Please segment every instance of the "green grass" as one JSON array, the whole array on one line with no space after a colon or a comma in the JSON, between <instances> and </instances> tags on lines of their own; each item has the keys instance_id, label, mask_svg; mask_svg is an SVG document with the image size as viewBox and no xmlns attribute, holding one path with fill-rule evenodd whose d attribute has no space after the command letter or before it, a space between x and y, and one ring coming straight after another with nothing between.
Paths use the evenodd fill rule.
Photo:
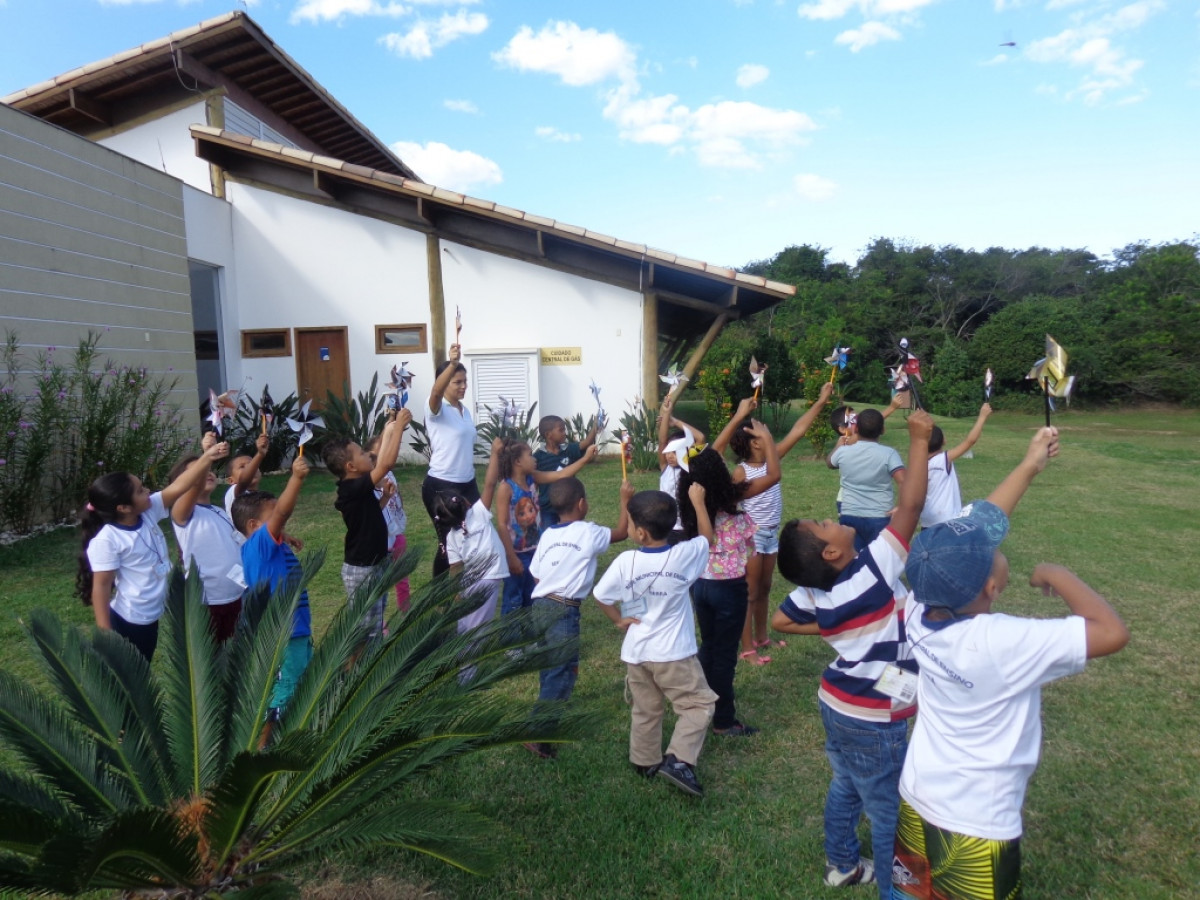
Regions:
<instances>
[{"instance_id":1,"label":"green grass","mask_svg":"<svg viewBox=\"0 0 1200 900\"><path fill-rule=\"evenodd\" d=\"M1063 413L1062 454L1037 481L1016 512L1006 549L1014 576L1000 607L1016 614L1058 616L1064 607L1026 586L1025 577L1039 560L1066 563L1110 599L1132 628L1133 640L1123 652L1044 690L1044 757L1026 798L1024 843L1026 896L1063 898L1171 898L1200 895L1200 701L1200 618L1195 607L1200 576L1200 536L1195 507L1200 495L1200 414L1189 411ZM839 897L821 886L823 800L828 779L815 693L830 652L819 639L793 638L768 667L738 667L738 714L764 731L754 739L709 739L697 770L708 794L699 802L660 782L643 782L627 764L628 710L623 701L619 634L594 607L584 604L581 672L575 699L602 712L602 726L590 741L564 748L557 762L540 761L518 748L461 761L426 780L425 793L471 802L495 820L493 839L507 858L493 878L481 879L397 850L315 862L312 870L351 880L383 875L418 884L444 897ZM71 595L78 538L61 531L0 550L0 666L41 681L18 620L30 607L43 604L82 624L91 616ZM318 630L344 598L338 574L343 527L333 507L334 482L327 474L311 476L290 529L313 546L329 546L329 561L310 592ZM1001 412L991 418L973 457L957 463L964 499L985 495L1018 460L1038 423L1037 417ZM838 474L810 457L803 442L784 464L785 516L833 516ZM427 578L434 536L418 499L422 467L396 470L409 512L409 543L426 555L415 580ZM615 518L620 463L605 460L585 472L593 520L609 525ZM895 417L884 440L905 451L904 421ZM537 680L530 675L507 688L533 702ZM968 430L970 420L942 422L951 444ZM638 488L657 487L657 472L634 475ZM781 601L787 589L777 576L771 604ZM267 478L265 488L279 490L282 478Z\"/></svg>"}]
</instances>

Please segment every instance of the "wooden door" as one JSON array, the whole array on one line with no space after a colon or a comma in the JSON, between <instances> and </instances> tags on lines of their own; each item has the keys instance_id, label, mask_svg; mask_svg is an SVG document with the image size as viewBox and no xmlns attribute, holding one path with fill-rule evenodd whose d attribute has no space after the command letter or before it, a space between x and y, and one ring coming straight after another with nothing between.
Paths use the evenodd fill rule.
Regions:
<instances>
[{"instance_id":1,"label":"wooden door","mask_svg":"<svg viewBox=\"0 0 1200 900\"><path fill-rule=\"evenodd\" d=\"M328 391L340 398L349 387L348 348L347 329L343 327L326 328L294 328L294 340L297 375L297 394L300 405L312 399L312 410L320 409L326 404Z\"/></svg>"}]
</instances>

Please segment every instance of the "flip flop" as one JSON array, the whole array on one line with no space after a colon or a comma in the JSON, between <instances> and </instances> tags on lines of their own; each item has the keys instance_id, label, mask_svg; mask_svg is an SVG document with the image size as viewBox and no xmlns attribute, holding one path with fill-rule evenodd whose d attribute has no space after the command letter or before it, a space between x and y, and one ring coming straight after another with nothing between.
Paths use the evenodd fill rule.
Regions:
<instances>
[{"instance_id":1,"label":"flip flop","mask_svg":"<svg viewBox=\"0 0 1200 900\"><path fill-rule=\"evenodd\" d=\"M739 658L747 661L754 665L760 666L768 664L772 659L767 656L761 656L756 649L739 653Z\"/></svg>"}]
</instances>

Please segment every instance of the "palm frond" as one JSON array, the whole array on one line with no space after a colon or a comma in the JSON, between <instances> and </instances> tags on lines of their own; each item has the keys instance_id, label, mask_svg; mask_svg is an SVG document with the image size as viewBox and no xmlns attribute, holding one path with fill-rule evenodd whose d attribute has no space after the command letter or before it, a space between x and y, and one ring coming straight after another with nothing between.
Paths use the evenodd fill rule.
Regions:
<instances>
[{"instance_id":1,"label":"palm frond","mask_svg":"<svg viewBox=\"0 0 1200 900\"><path fill-rule=\"evenodd\" d=\"M238 889L223 896L229 900L291 900L299 895L299 888L290 882L279 880L271 880Z\"/></svg>"},{"instance_id":2,"label":"palm frond","mask_svg":"<svg viewBox=\"0 0 1200 900\"><path fill-rule=\"evenodd\" d=\"M68 717L60 706L49 702L7 672L0 671L0 739L14 750L30 770L85 814L106 815L129 806L129 799L123 788L100 763L96 742Z\"/></svg>"},{"instance_id":3,"label":"palm frond","mask_svg":"<svg viewBox=\"0 0 1200 900\"><path fill-rule=\"evenodd\" d=\"M62 829L59 819L18 803L0 800L0 849L16 856L33 859L38 855L42 846L60 834Z\"/></svg>"},{"instance_id":4,"label":"palm frond","mask_svg":"<svg viewBox=\"0 0 1200 900\"><path fill-rule=\"evenodd\" d=\"M75 818L77 814L61 797L52 791L41 781L16 773L0 770L0 799L13 803L37 813L53 818L63 820Z\"/></svg>"},{"instance_id":5,"label":"palm frond","mask_svg":"<svg viewBox=\"0 0 1200 900\"><path fill-rule=\"evenodd\" d=\"M110 671L82 640L78 630L64 625L47 611L40 609L32 612L28 632L40 651L44 668L77 721L95 736L106 763L122 775L127 788L137 805L155 805L164 803L167 797L163 770L141 728L142 723L128 709L126 696Z\"/></svg>"},{"instance_id":6,"label":"palm frond","mask_svg":"<svg viewBox=\"0 0 1200 900\"><path fill-rule=\"evenodd\" d=\"M177 796L200 796L219 777L222 768L227 718L224 706L225 696L208 615L202 601L202 583L197 569L186 580L177 566L171 574L168 587L161 653L165 662L163 680L163 725L174 759Z\"/></svg>"}]
</instances>

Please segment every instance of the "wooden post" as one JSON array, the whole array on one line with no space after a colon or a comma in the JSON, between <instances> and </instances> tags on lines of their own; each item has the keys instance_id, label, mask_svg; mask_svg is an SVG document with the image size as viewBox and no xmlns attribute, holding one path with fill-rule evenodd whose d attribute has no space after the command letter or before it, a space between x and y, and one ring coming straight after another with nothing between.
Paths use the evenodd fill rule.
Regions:
<instances>
[{"instance_id":1,"label":"wooden post","mask_svg":"<svg viewBox=\"0 0 1200 900\"><path fill-rule=\"evenodd\" d=\"M684 366L683 374L692 379L704 357L729 320L728 313L721 313L713 321L704 337ZM678 388L673 393L678 393Z\"/></svg>"},{"instance_id":2,"label":"wooden post","mask_svg":"<svg viewBox=\"0 0 1200 900\"><path fill-rule=\"evenodd\" d=\"M658 404L659 365L658 350L658 302L656 292L648 291L643 294L642 352L642 395L645 402L653 408Z\"/></svg>"},{"instance_id":3,"label":"wooden post","mask_svg":"<svg viewBox=\"0 0 1200 900\"><path fill-rule=\"evenodd\" d=\"M225 126L224 103L225 97L223 91L209 93L205 99L206 116L207 124L211 127L224 130ZM226 198L226 181L224 168L216 164L210 163L210 180L213 196L222 199Z\"/></svg>"},{"instance_id":4,"label":"wooden post","mask_svg":"<svg viewBox=\"0 0 1200 900\"><path fill-rule=\"evenodd\" d=\"M447 359L445 304L442 274L440 241L436 233L427 233L427 256L430 326L430 349L433 355L435 367Z\"/></svg>"}]
</instances>

